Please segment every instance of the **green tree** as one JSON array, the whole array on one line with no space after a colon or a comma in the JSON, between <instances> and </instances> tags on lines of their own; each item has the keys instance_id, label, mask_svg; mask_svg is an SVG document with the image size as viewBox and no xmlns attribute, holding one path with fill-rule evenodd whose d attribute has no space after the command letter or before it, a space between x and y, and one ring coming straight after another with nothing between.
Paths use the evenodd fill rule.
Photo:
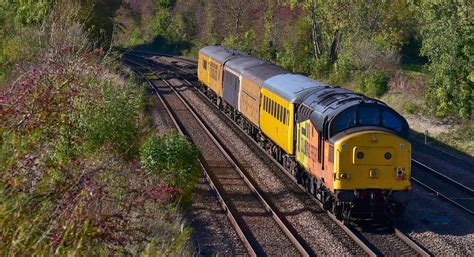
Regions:
<instances>
[{"instance_id":1,"label":"green tree","mask_svg":"<svg viewBox=\"0 0 474 257\"><path fill-rule=\"evenodd\" d=\"M473 21L474 3L470 1L447 0L447 1L438 2L424 1L418 5L422 18L421 34L423 38L421 53L428 57L430 62L429 69L430 74L429 79L429 93L428 98L430 103L436 111L436 115L442 117L453 114L462 117L471 117L473 111L474 97L473 93L474 83L469 77L473 70L474 54L473 48L474 44L474 30Z\"/></svg>"}]
</instances>

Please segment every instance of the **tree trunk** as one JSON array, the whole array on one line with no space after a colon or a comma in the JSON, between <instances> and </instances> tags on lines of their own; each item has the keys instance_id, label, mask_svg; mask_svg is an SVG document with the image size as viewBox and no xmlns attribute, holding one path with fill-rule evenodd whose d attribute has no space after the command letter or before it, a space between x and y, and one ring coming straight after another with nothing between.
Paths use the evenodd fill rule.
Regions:
<instances>
[{"instance_id":1,"label":"tree trunk","mask_svg":"<svg viewBox=\"0 0 474 257\"><path fill-rule=\"evenodd\" d=\"M341 34L339 30L336 30L334 33L332 42L331 44L329 57L331 61L332 62L336 61L337 57L337 51L339 44L341 36Z\"/></svg>"},{"instance_id":2,"label":"tree trunk","mask_svg":"<svg viewBox=\"0 0 474 257\"><path fill-rule=\"evenodd\" d=\"M311 35L313 47L314 55L317 59L321 56L322 50L319 43L318 30L317 18L316 9L316 3L312 3L309 8L309 10L311 14L311 27L312 25L311 31Z\"/></svg>"}]
</instances>

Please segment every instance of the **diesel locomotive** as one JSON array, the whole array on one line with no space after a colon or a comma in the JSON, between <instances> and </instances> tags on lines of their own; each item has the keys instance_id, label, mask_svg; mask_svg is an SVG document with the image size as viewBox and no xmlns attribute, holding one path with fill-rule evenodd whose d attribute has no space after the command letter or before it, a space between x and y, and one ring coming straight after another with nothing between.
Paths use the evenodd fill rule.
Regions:
<instances>
[{"instance_id":1,"label":"diesel locomotive","mask_svg":"<svg viewBox=\"0 0 474 257\"><path fill-rule=\"evenodd\" d=\"M198 61L198 77L203 86L203 90L216 104L292 174L307 190L321 201L323 205L341 219L361 217L374 217L379 215L402 216L409 200L411 163L411 145L408 139L409 129L407 121L398 113L381 101L337 87L333 87L302 75L294 74L273 64L254 57L242 52L217 45L202 48L199 52Z\"/></svg>"}]
</instances>

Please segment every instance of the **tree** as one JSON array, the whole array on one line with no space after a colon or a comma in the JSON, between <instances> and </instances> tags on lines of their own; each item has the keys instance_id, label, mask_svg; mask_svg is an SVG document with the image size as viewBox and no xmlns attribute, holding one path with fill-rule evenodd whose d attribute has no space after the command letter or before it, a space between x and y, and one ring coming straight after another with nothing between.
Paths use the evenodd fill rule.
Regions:
<instances>
[{"instance_id":1,"label":"tree","mask_svg":"<svg viewBox=\"0 0 474 257\"><path fill-rule=\"evenodd\" d=\"M471 1L465 1L449 0L442 3L433 3L429 1L424 1L418 5L422 18L421 34L423 38L421 53L428 57L430 62L429 69L430 74L429 79L429 101L436 111L436 115L443 117L452 114L462 117L471 117L473 111L474 97L474 83L469 77L473 69L473 65L474 53L473 49L474 43L474 22L472 14L474 10L474 3Z\"/></svg>"}]
</instances>

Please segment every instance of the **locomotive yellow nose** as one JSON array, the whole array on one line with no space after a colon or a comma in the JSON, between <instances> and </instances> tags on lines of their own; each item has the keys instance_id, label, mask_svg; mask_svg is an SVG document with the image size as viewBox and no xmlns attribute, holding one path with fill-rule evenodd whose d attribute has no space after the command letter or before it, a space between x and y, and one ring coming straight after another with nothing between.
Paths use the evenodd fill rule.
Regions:
<instances>
[{"instance_id":1,"label":"locomotive yellow nose","mask_svg":"<svg viewBox=\"0 0 474 257\"><path fill-rule=\"evenodd\" d=\"M411 146L409 142L402 138L390 133L379 131L366 131L354 133L342 138L335 142L334 189L343 190L366 189L371 189L404 190L410 186L409 178L410 174Z\"/></svg>"}]
</instances>

